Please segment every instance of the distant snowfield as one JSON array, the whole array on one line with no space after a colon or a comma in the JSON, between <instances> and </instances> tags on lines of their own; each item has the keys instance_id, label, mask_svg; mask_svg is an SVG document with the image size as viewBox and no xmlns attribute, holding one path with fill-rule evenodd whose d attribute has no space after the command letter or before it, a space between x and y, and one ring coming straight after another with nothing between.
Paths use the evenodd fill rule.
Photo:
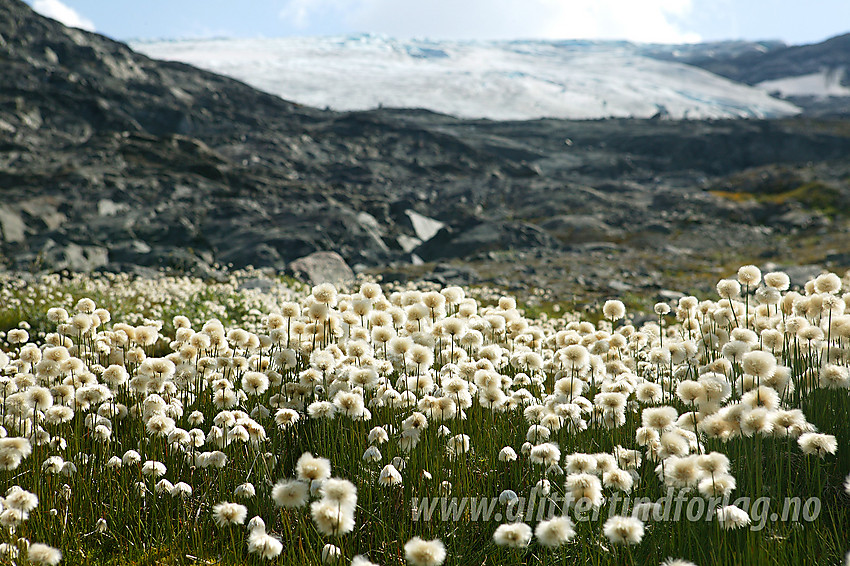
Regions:
<instances>
[{"instance_id":1,"label":"distant snowfield","mask_svg":"<svg viewBox=\"0 0 850 566\"><path fill-rule=\"evenodd\" d=\"M797 114L797 106L771 97L767 91L736 83L695 67L640 56L635 45L618 42L567 41L459 42L390 39L368 35L355 37L315 38L187 40L133 44L134 49L154 58L181 61L241 80L259 89L302 104L338 110L360 110L380 107L423 108L460 117L517 120L544 118L591 119L609 117L650 117L660 112L672 118L693 118L776 117Z\"/></svg>"},{"instance_id":2,"label":"distant snowfield","mask_svg":"<svg viewBox=\"0 0 850 566\"><path fill-rule=\"evenodd\" d=\"M843 86L841 83L846 71L842 69L830 71L825 69L818 73L767 81L757 84L758 87L769 93L779 93L783 96L812 96L822 98L833 96L850 96L850 87Z\"/></svg>"}]
</instances>

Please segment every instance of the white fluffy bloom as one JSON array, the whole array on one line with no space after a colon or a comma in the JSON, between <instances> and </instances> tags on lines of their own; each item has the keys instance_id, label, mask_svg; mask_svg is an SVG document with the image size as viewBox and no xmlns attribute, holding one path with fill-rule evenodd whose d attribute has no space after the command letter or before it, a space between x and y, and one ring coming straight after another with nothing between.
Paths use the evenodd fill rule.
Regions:
<instances>
[{"instance_id":1,"label":"white fluffy bloom","mask_svg":"<svg viewBox=\"0 0 850 566\"><path fill-rule=\"evenodd\" d=\"M504 462L511 462L517 460L517 455L512 447L506 446L501 449L498 455L499 461Z\"/></svg>"},{"instance_id":2,"label":"white fluffy bloom","mask_svg":"<svg viewBox=\"0 0 850 566\"><path fill-rule=\"evenodd\" d=\"M335 563L339 561L341 557L341 549L335 545L327 543L323 546L321 554L321 558L323 563L327 564L331 564Z\"/></svg>"},{"instance_id":3,"label":"white fluffy bloom","mask_svg":"<svg viewBox=\"0 0 850 566\"><path fill-rule=\"evenodd\" d=\"M282 543L277 538L267 534L262 530L256 529L251 532L248 539L248 547L249 553L257 554L266 559L271 560L277 557L282 552Z\"/></svg>"},{"instance_id":4,"label":"white fluffy bloom","mask_svg":"<svg viewBox=\"0 0 850 566\"><path fill-rule=\"evenodd\" d=\"M351 482L347 480L339 478L332 478L323 482L320 491L321 496L326 500L345 508L352 509L356 506L357 500L357 490L355 485Z\"/></svg>"},{"instance_id":5,"label":"white fluffy bloom","mask_svg":"<svg viewBox=\"0 0 850 566\"><path fill-rule=\"evenodd\" d=\"M309 498L309 484L303 481L297 480L284 480L279 482L273 487L271 495L273 500L277 506L289 508L301 507L305 505Z\"/></svg>"},{"instance_id":6,"label":"white fluffy bloom","mask_svg":"<svg viewBox=\"0 0 850 566\"><path fill-rule=\"evenodd\" d=\"M441 540L437 539L431 540L424 540L419 537L414 537L406 543L404 547L406 560L412 566L440 566L444 561L446 557L445 547Z\"/></svg>"},{"instance_id":7,"label":"white fluffy bloom","mask_svg":"<svg viewBox=\"0 0 850 566\"><path fill-rule=\"evenodd\" d=\"M29 546L28 553L28 560L34 564L49 566L54 566L60 563L62 559L62 555L61 551L45 544L39 543L34 543Z\"/></svg>"},{"instance_id":8,"label":"white fluffy bloom","mask_svg":"<svg viewBox=\"0 0 850 566\"><path fill-rule=\"evenodd\" d=\"M500 546L506 546L514 548L523 548L529 546L532 536L532 530L530 526L524 523L509 523L500 525L494 533L493 538L495 543Z\"/></svg>"},{"instance_id":9,"label":"white fluffy bloom","mask_svg":"<svg viewBox=\"0 0 850 566\"><path fill-rule=\"evenodd\" d=\"M331 471L330 461L324 458L314 457L310 452L305 452L296 463L296 472L298 479L305 481L322 480L329 478Z\"/></svg>"},{"instance_id":10,"label":"white fluffy bloom","mask_svg":"<svg viewBox=\"0 0 850 566\"><path fill-rule=\"evenodd\" d=\"M643 522L634 517L614 516L607 520L603 527L603 532L608 539L615 544L625 544L632 545L639 544L643 537L644 531L644 526Z\"/></svg>"},{"instance_id":11,"label":"white fluffy bloom","mask_svg":"<svg viewBox=\"0 0 850 566\"><path fill-rule=\"evenodd\" d=\"M228 525L243 524L247 516L247 508L241 504L226 502L217 503L213 508L213 515L215 523L220 527Z\"/></svg>"},{"instance_id":12,"label":"white fluffy bloom","mask_svg":"<svg viewBox=\"0 0 850 566\"><path fill-rule=\"evenodd\" d=\"M346 534L352 531L355 525L354 514L353 510L339 505L335 502L324 500L311 503L311 515L320 533L326 536L337 536Z\"/></svg>"},{"instance_id":13,"label":"white fluffy bloom","mask_svg":"<svg viewBox=\"0 0 850 566\"><path fill-rule=\"evenodd\" d=\"M815 454L822 458L829 454L834 454L837 449L837 442L835 436L821 433L808 432L801 435L798 439L798 444L803 452L808 455Z\"/></svg>"},{"instance_id":14,"label":"white fluffy bloom","mask_svg":"<svg viewBox=\"0 0 850 566\"><path fill-rule=\"evenodd\" d=\"M369 446L363 454L362 459L367 462L374 463L379 462L382 458L380 450L375 446Z\"/></svg>"},{"instance_id":15,"label":"white fluffy bloom","mask_svg":"<svg viewBox=\"0 0 850 566\"><path fill-rule=\"evenodd\" d=\"M559 546L568 542L576 535L573 523L569 517L561 516L540 522L535 529L535 535L541 545L552 548Z\"/></svg>"},{"instance_id":16,"label":"white fluffy bloom","mask_svg":"<svg viewBox=\"0 0 850 566\"><path fill-rule=\"evenodd\" d=\"M381 486L392 486L401 485L402 481L402 477L399 471L391 464L387 464L381 471L378 481Z\"/></svg>"},{"instance_id":17,"label":"white fluffy bloom","mask_svg":"<svg viewBox=\"0 0 850 566\"><path fill-rule=\"evenodd\" d=\"M531 462L538 464L548 465L560 462L561 453L559 447L553 443L545 443L532 447L530 457Z\"/></svg>"},{"instance_id":18,"label":"white fluffy bloom","mask_svg":"<svg viewBox=\"0 0 850 566\"><path fill-rule=\"evenodd\" d=\"M719 524L725 529L736 529L750 524L751 520L747 512L737 506L731 505L730 505L719 508L716 512L716 516Z\"/></svg>"}]
</instances>

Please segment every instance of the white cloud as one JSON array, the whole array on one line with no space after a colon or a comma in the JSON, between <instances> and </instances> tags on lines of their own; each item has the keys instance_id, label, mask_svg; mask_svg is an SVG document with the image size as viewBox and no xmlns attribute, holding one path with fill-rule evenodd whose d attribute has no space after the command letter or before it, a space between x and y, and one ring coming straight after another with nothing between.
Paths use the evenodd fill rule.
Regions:
<instances>
[{"instance_id":1,"label":"white cloud","mask_svg":"<svg viewBox=\"0 0 850 566\"><path fill-rule=\"evenodd\" d=\"M699 41L699 35L687 29L684 22L692 10L693 0L289 0L280 16L299 29L326 28L329 21L339 22L340 33L359 31L380 33L400 37L422 37L464 39L503 39L526 38L567 39L625 39L633 41L670 43Z\"/></svg>"},{"instance_id":2,"label":"white cloud","mask_svg":"<svg viewBox=\"0 0 850 566\"><path fill-rule=\"evenodd\" d=\"M95 31L95 27L93 22L59 0L35 0L32 4L33 9L42 15L56 20L69 27L73 27L89 31Z\"/></svg>"}]
</instances>

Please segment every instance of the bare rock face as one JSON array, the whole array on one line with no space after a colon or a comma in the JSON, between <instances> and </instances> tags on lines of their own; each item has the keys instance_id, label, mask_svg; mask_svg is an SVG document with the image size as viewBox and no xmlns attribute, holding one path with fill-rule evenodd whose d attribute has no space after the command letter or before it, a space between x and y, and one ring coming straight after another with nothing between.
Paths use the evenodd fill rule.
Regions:
<instances>
[{"instance_id":1,"label":"bare rock face","mask_svg":"<svg viewBox=\"0 0 850 566\"><path fill-rule=\"evenodd\" d=\"M415 261L479 261L497 252L512 254L617 254L611 247L661 255L674 237L694 250L746 244L777 247L770 234L809 230L841 230L850 200L850 128L838 121L789 120L691 121L629 120L498 122L461 120L420 110L391 110L339 113L309 108L257 91L242 83L179 63L152 61L123 44L40 17L20 0L0 1L0 269L177 270L218 278L217 265L293 270L310 282L352 280L351 265L393 271ZM764 179L765 171L781 166L782 177L795 180L777 193ZM474 277L456 266L434 276L449 281ZM837 258L850 251L838 244L830 253Z\"/></svg>"},{"instance_id":2,"label":"bare rock face","mask_svg":"<svg viewBox=\"0 0 850 566\"><path fill-rule=\"evenodd\" d=\"M334 252L320 251L298 259L289 264L288 268L295 277L311 285L318 285L324 283L332 283L337 286L351 283L354 279L354 273L341 256Z\"/></svg>"}]
</instances>

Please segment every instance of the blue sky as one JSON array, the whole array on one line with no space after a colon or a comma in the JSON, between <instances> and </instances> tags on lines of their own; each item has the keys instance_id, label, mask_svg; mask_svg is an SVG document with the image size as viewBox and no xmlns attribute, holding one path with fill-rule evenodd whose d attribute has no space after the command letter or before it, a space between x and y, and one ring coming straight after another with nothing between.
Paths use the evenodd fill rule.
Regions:
<instances>
[{"instance_id":1,"label":"blue sky","mask_svg":"<svg viewBox=\"0 0 850 566\"><path fill-rule=\"evenodd\" d=\"M130 2L119 0L26 0L39 11L71 25L97 31L118 40L172 38L237 37L270 37L378 33L401 38L412 37L443 39L508 39L531 38L562 39L593 38L669 43L734 39L778 39L794 44L815 42L850 31L850 0L440 0L147 0Z\"/></svg>"}]
</instances>

